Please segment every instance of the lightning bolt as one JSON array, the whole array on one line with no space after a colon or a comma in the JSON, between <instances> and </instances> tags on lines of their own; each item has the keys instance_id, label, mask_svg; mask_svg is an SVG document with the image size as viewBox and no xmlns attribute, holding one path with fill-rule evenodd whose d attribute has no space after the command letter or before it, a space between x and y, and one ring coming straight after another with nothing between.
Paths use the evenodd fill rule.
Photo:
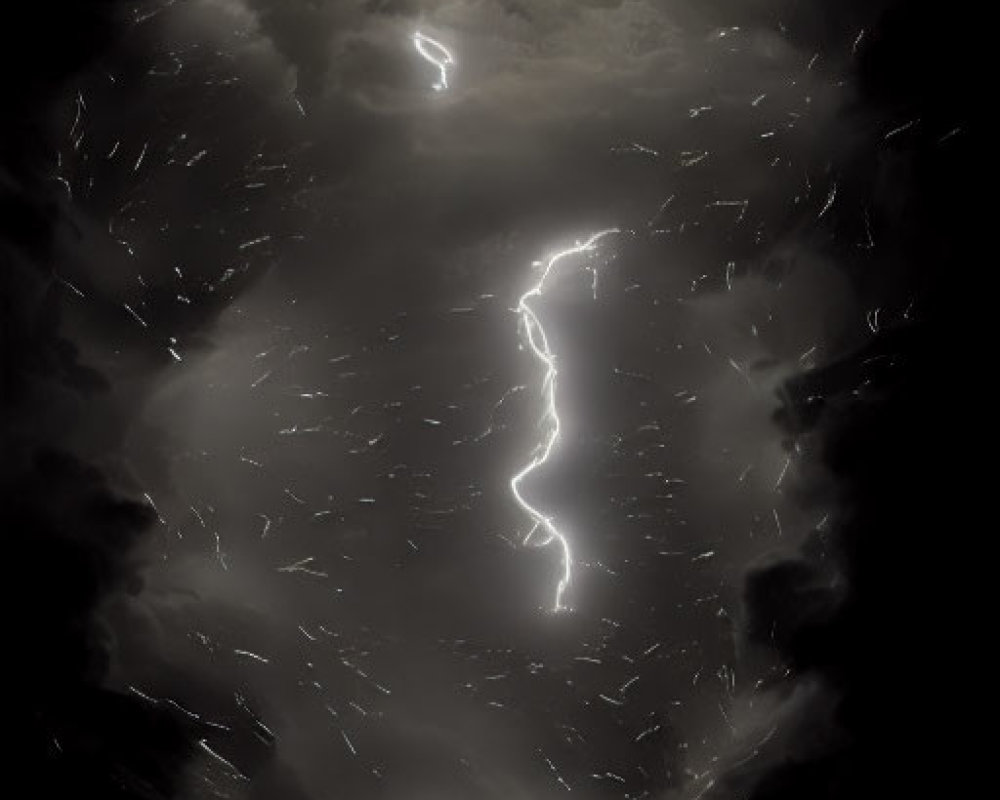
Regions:
<instances>
[{"instance_id":1,"label":"lightning bolt","mask_svg":"<svg viewBox=\"0 0 1000 800\"><path fill-rule=\"evenodd\" d=\"M439 42L417 31L413 35L412 40L417 51L423 58L437 67L440 74L440 80L432 86L436 91L442 91L448 88L447 73L449 68L456 63L451 53Z\"/></svg>"},{"instance_id":2,"label":"lightning bolt","mask_svg":"<svg viewBox=\"0 0 1000 800\"><path fill-rule=\"evenodd\" d=\"M543 440L536 446L530 461L510 479L510 489L516 501L532 520L534 524L522 543L527 546L540 528L544 531L544 539L536 545L542 547L555 543L561 553L561 574L555 592L553 611L564 610L563 596L572 579L573 558L569 540L556 526L551 517L544 514L525 499L521 492L521 485L534 471L547 462L561 434L562 425L557 408L557 383L558 371L555 354L551 351L542 322L529 303L531 299L542 295L547 281L564 259L596 250L599 241L604 237L621 232L616 227L592 234L587 240L552 255L542 264L543 269L539 280L520 296L516 310L522 322L526 341L534 355L545 367L541 388L544 404L542 420L546 430Z\"/></svg>"}]
</instances>

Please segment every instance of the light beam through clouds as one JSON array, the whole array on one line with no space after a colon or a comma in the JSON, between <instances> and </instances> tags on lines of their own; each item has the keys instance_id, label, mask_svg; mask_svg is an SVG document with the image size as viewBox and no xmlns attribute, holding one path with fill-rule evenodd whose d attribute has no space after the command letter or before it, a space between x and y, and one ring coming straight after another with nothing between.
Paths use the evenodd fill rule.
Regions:
<instances>
[{"instance_id":1,"label":"light beam through clouds","mask_svg":"<svg viewBox=\"0 0 1000 800\"><path fill-rule=\"evenodd\" d=\"M556 253L543 262L542 276L519 299L517 311L524 326L526 340L536 358L546 366L541 385L545 408L541 421L547 429L544 439L536 447L530 461L513 476L510 482L511 491L518 503L531 518L534 524L522 543L528 545L540 527L545 531L545 538L536 545L543 547L555 542L560 550L562 571L555 592L553 611L566 610L563 596L572 579L573 556L569 540L556 526L551 517L544 514L524 498L520 488L523 481L538 468L547 462L560 437L562 424L558 412L556 387L558 372L555 354L551 351L542 322L528 301L543 294L546 281L563 259L595 251L601 238L621 232L616 227L592 234L586 241Z\"/></svg>"},{"instance_id":2,"label":"light beam through clouds","mask_svg":"<svg viewBox=\"0 0 1000 800\"><path fill-rule=\"evenodd\" d=\"M455 64L455 60L451 53L439 42L417 31L413 35L413 42L417 51L423 58L437 67L440 75L439 81L432 86L437 91L442 91L448 88L448 69Z\"/></svg>"}]
</instances>

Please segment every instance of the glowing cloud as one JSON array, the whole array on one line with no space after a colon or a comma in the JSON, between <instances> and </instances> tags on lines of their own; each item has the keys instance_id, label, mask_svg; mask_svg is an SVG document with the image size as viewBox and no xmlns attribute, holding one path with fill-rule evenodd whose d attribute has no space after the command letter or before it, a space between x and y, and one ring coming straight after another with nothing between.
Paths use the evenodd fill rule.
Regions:
<instances>
[{"instance_id":1,"label":"glowing cloud","mask_svg":"<svg viewBox=\"0 0 1000 800\"><path fill-rule=\"evenodd\" d=\"M456 64L455 59L444 45L418 31L413 34L412 39L417 52L426 60L438 68L440 77L438 82L433 85L434 90L442 91L448 88L448 69Z\"/></svg>"}]
</instances>

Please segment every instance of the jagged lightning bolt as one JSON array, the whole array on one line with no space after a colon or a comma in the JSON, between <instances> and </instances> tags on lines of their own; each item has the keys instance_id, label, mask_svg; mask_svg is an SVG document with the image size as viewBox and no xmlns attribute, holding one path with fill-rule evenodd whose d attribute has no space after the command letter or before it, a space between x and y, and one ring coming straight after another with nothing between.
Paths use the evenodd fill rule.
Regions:
<instances>
[{"instance_id":1,"label":"jagged lightning bolt","mask_svg":"<svg viewBox=\"0 0 1000 800\"><path fill-rule=\"evenodd\" d=\"M413 35L412 39L417 52L426 60L438 68L440 75L440 80L432 86L436 91L442 91L448 88L447 73L449 68L456 63L451 53L439 42L417 31Z\"/></svg>"},{"instance_id":2,"label":"jagged lightning bolt","mask_svg":"<svg viewBox=\"0 0 1000 800\"><path fill-rule=\"evenodd\" d=\"M551 517L545 515L525 499L521 492L521 483L533 472L547 461L561 434L561 423L556 402L558 370L554 354L551 350L541 321L529 302L532 298L542 296L547 280L560 262L569 257L594 251L603 237L621 232L616 227L595 233L586 240L554 254L541 264L542 268L541 278L520 297L516 310L523 324L526 341L535 356L546 367L541 386L544 403L542 422L546 429L545 438L536 446L530 461L510 479L510 488L517 502L533 521L534 525L524 539L524 545L529 544L540 527L546 535L537 545L543 547L556 542L561 554L561 574L556 588L553 611L564 610L563 596L571 581L573 560L569 540L556 526Z\"/></svg>"}]
</instances>

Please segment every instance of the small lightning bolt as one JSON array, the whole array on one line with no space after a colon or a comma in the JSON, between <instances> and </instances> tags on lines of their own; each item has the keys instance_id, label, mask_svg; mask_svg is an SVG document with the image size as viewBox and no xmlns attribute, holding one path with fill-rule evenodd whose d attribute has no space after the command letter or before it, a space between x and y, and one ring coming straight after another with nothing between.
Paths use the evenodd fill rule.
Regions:
<instances>
[{"instance_id":1,"label":"small lightning bolt","mask_svg":"<svg viewBox=\"0 0 1000 800\"><path fill-rule=\"evenodd\" d=\"M526 341L536 357L546 367L541 386L544 400L543 422L546 428L545 438L537 445L529 462L511 478L510 487L517 502L533 521L534 525L524 539L523 544L529 544L540 527L546 536L537 545L542 547L555 543L560 550L562 572L556 587L553 610L557 612L564 609L563 596L571 581L573 560L569 540L556 526L551 517L546 516L523 497L520 484L532 473L547 461L561 434L561 421L558 413L556 388L558 371L554 354L551 350L541 321L529 302L532 298L541 296L547 280L561 261L569 257L595 251L601 238L621 232L616 227L592 234L587 240L552 255L542 264L543 268L540 279L520 297L516 311L523 323Z\"/></svg>"},{"instance_id":2,"label":"small lightning bolt","mask_svg":"<svg viewBox=\"0 0 1000 800\"><path fill-rule=\"evenodd\" d=\"M426 60L439 68L440 80L432 86L435 90L442 91L448 88L447 74L450 67L456 64L455 60L451 53L439 42L417 31L413 35L412 39L417 52Z\"/></svg>"}]
</instances>

